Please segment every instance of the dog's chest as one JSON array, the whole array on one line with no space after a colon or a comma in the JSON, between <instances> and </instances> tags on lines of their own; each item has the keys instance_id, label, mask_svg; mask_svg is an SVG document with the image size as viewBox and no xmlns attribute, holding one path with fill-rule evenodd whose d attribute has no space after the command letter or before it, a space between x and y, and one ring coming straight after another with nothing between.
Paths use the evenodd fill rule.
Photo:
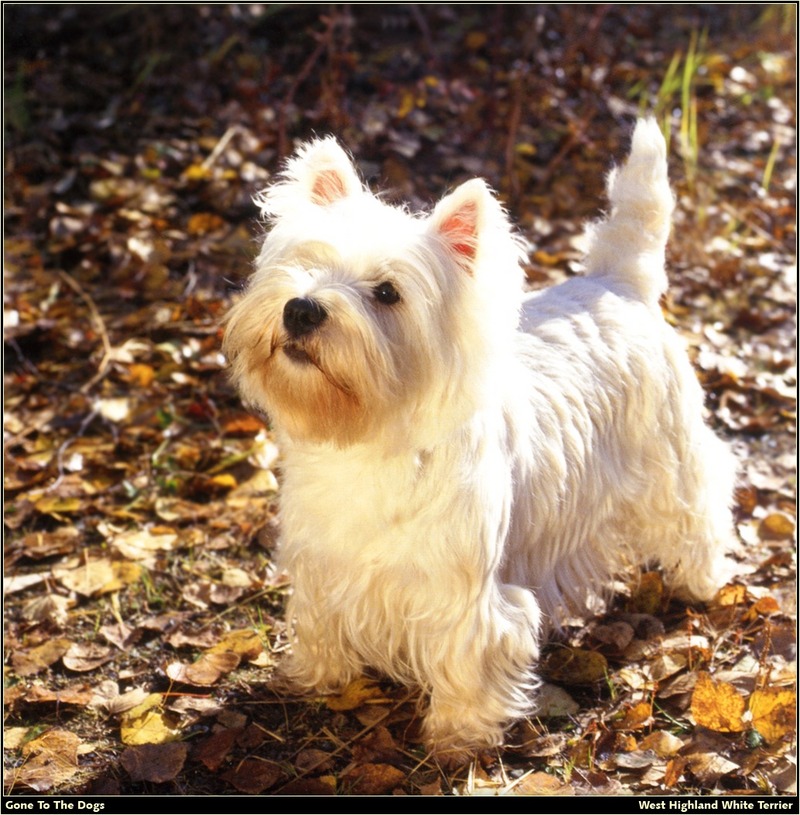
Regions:
<instances>
[{"instance_id":1,"label":"dog's chest","mask_svg":"<svg viewBox=\"0 0 800 815\"><path fill-rule=\"evenodd\" d=\"M372 458L358 451L337 451L329 453L301 454L287 461L283 481L281 510L283 550L288 555L301 548L316 556L333 558L344 557L356 564L359 559L370 560L409 556L408 548L416 538L415 530L425 523L429 502L437 500L432 494L435 479L424 457L412 454L384 459Z\"/></svg>"}]
</instances>

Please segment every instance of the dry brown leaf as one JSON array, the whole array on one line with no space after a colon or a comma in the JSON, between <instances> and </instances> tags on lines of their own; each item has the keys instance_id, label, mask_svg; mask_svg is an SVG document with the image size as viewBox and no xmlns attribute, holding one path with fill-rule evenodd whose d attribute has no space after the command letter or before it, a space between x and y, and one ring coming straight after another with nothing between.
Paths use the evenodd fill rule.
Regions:
<instances>
[{"instance_id":1,"label":"dry brown leaf","mask_svg":"<svg viewBox=\"0 0 800 815\"><path fill-rule=\"evenodd\" d=\"M761 690L755 690L749 700L749 709L751 713L753 726L769 745L796 731L797 716L796 705L796 690L789 688L766 688Z\"/></svg>"},{"instance_id":2,"label":"dry brown leaf","mask_svg":"<svg viewBox=\"0 0 800 815\"><path fill-rule=\"evenodd\" d=\"M745 700L731 684L715 680L706 672L702 671L697 674L697 678L691 702L691 711L696 723L711 730L724 733L741 732L747 728L742 718L746 707Z\"/></svg>"},{"instance_id":3,"label":"dry brown leaf","mask_svg":"<svg viewBox=\"0 0 800 815\"><path fill-rule=\"evenodd\" d=\"M39 792L46 791L69 780L78 770L78 749L81 743L80 738L71 732L59 728L47 732L38 738L26 743L22 749L23 756L29 758L15 774L14 779Z\"/></svg>"},{"instance_id":4,"label":"dry brown leaf","mask_svg":"<svg viewBox=\"0 0 800 815\"><path fill-rule=\"evenodd\" d=\"M84 682L79 684L55 689L45 687L38 684L34 684L27 688L23 697L27 703L49 703L54 702L60 705L70 705L87 706L91 701L93 692L90 686Z\"/></svg>"},{"instance_id":5,"label":"dry brown leaf","mask_svg":"<svg viewBox=\"0 0 800 815\"><path fill-rule=\"evenodd\" d=\"M105 625L100 628L99 633L111 644L122 650L127 650L131 647L140 639L143 632L141 628L131 628L125 622L120 621Z\"/></svg>"},{"instance_id":6,"label":"dry brown leaf","mask_svg":"<svg viewBox=\"0 0 800 815\"><path fill-rule=\"evenodd\" d=\"M72 641L57 637L31 649L21 649L12 653L11 660L14 671L19 677L28 676L43 671L62 657L72 645Z\"/></svg>"},{"instance_id":7,"label":"dry brown leaf","mask_svg":"<svg viewBox=\"0 0 800 815\"><path fill-rule=\"evenodd\" d=\"M365 764L374 762L385 763L397 763L401 756L400 750L388 729L383 726L379 726L359 740L353 747L352 752L354 761Z\"/></svg>"},{"instance_id":8,"label":"dry brown leaf","mask_svg":"<svg viewBox=\"0 0 800 815\"><path fill-rule=\"evenodd\" d=\"M365 704L379 704L388 700L376 681L367 678L361 677L348 684L340 694L330 696L325 699L328 708L335 711L346 711L353 710Z\"/></svg>"},{"instance_id":9,"label":"dry brown leaf","mask_svg":"<svg viewBox=\"0 0 800 815\"><path fill-rule=\"evenodd\" d=\"M128 747L121 755L120 760L133 782L147 781L153 783L163 783L174 779L183 768L189 747L186 743L166 743L164 744L144 744Z\"/></svg>"},{"instance_id":10,"label":"dry brown leaf","mask_svg":"<svg viewBox=\"0 0 800 815\"><path fill-rule=\"evenodd\" d=\"M84 563L76 568L54 569L53 574L55 578L70 590L87 597L104 594L120 590L126 585L136 582L140 578L142 570L138 564L125 562L118 562L107 559L99 559Z\"/></svg>"},{"instance_id":11,"label":"dry brown leaf","mask_svg":"<svg viewBox=\"0 0 800 815\"><path fill-rule=\"evenodd\" d=\"M716 752L711 753L700 752L685 755L686 764L701 786L708 787L713 787L721 777L739 769L739 765L733 762Z\"/></svg>"},{"instance_id":12,"label":"dry brown leaf","mask_svg":"<svg viewBox=\"0 0 800 815\"><path fill-rule=\"evenodd\" d=\"M169 551L175 548L178 542L178 535L172 532L159 534L155 534L151 531L146 529L139 529L119 534L113 537L110 542L111 546L118 551L125 557L134 560L145 560L152 559L155 554L162 551Z\"/></svg>"},{"instance_id":13,"label":"dry brown leaf","mask_svg":"<svg viewBox=\"0 0 800 815\"><path fill-rule=\"evenodd\" d=\"M514 794L525 795L553 795L568 796L575 795L575 790L569 783L565 783L554 775L544 772L537 771L525 776L519 783L514 784L511 790Z\"/></svg>"},{"instance_id":14,"label":"dry brown leaf","mask_svg":"<svg viewBox=\"0 0 800 815\"><path fill-rule=\"evenodd\" d=\"M213 772L217 771L227 757L237 738L242 732L242 728L226 728L220 730L196 745L192 753L193 759L198 760Z\"/></svg>"},{"instance_id":15,"label":"dry brown leaf","mask_svg":"<svg viewBox=\"0 0 800 815\"><path fill-rule=\"evenodd\" d=\"M106 710L110 714L118 714L132 709L143 703L150 695L142 688L135 688L125 693L120 694L118 684L112 680L107 680L98 684L94 689L89 706Z\"/></svg>"},{"instance_id":16,"label":"dry brown leaf","mask_svg":"<svg viewBox=\"0 0 800 815\"><path fill-rule=\"evenodd\" d=\"M406 776L403 771L389 764L367 764L353 767L341 780L349 794L366 795L383 795L388 794L405 781Z\"/></svg>"},{"instance_id":17,"label":"dry brown leaf","mask_svg":"<svg viewBox=\"0 0 800 815\"><path fill-rule=\"evenodd\" d=\"M655 754L661 758L670 758L678 753L682 748L684 744L681 739L665 731L654 731L642 739L639 745L641 750L652 750Z\"/></svg>"},{"instance_id":18,"label":"dry brown leaf","mask_svg":"<svg viewBox=\"0 0 800 815\"><path fill-rule=\"evenodd\" d=\"M94 643L74 643L62 657L62 661L65 667L76 672L83 672L93 670L113 659L113 653L111 648Z\"/></svg>"},{"instance_id":19,"label":"dry brown leaf","mask_svg":"<svg viewBox=\"0 0 800 815\"><path fill-rule=\"evenodd\" d=\"M256 759L245 759L233 769L223 774L221 778L228 782L241 792L251 794L259 794L279 781L284 775L283 770L277 765L270 762Z\"/></svg>"},{"instance_id":20,"label":"dry brown leaf","mask_svg":"<svg viewBox=\"0 0 800 815\"><path fill-rule=\"evenodd\" d=\"M50 593L33 598L24 605L23 615L26 620L36 622L51 621L62 628L68 621L68 612L75 604L73 599L55 594Z\"/></svg>"},{"instance_id":21,"label":"dry brown leaf","mask_svg":"<svg viewBox=\"0 0 800 815\"><path fill-rule=\"evenodd\" d=\"M195 662L190 664L175 662L168 665L166 671L167 675L175 681L192 685L207 686L213 685L225 675L236 668L240 662L240 657L236 654L229 652L209 653L203 655Z\"/></svg>"},{"instance_id":22,"label":"dry brown leaf","mask_svg":"<svg viewBox=\"0 0 800 815\"><path fill-rule=\"evenodd\" d=\"M647 614L655 614L661 610L664 594L664 587L661 575L657 572L647 572L642 574L627 604L628 610L632 612Z\"/></svg>"},{"instance_id":23,"label":"dry brown leaf","mask_svg":"<svg viewBox=\"0 0 800 815\"><path fill-rule=\"evenodd\" d=\"M297 755L294 762L295 767L302 772L315 771L324 771L332 769L333 765L333 756L328 752L321 750L312 748L308 748L300 751Z\"/></svg>"},{"instance_id":24,"label":"dry brown leaf","mask_svg":"<svg viewBox=\"0 0 800 815\"><path fill-rule=\"evenodd\" d=\"M543 665L543 671L547 678L556 682L572 685L592 684L605 678L607 674L608 666L606 658L598 652L569 647L562 647L551 651L546 658Z\"/></svg>"},{"instance_id":25,"label":"dry brown leaf","mask_svg":"<svg viewBox=\"0 0 800 815\"><path fill-rule=\"evenodd\" d=\"M281 795L293 796L332 795L336 795L336 776L328 775L317 777L302 777L291 781L282 786L279 791Z\"/></svg>"},{"instance_id":26,"label":"dry brown leaf","mask_svg":"<svg viewBox=\"0 0 800 815\"><path fill-rule=\"evenodd\" d=\"M599 642L610 645L619 651L623 651L630 643L634 637L635 633L634 628L626 622L618 621L605 625L596 626L592 631L592 637Z\"/></svg>"}]
</instances>

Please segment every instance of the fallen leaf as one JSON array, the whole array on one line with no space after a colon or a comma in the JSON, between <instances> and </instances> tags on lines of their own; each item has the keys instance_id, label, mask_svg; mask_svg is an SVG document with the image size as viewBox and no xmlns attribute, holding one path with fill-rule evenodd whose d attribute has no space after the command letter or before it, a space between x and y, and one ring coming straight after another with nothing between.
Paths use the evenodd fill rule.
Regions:
<instances>
[{"instance_id":1,"label":"fallen leaf","mask_svg":"<svg viewBox=\"0 0 800 815\"><path fill-rule=\"evenodd\" d=\"M86 682L61 688L49 688L39 684L33 684L27 688L23 698L29 703L55 703L59 705L75 705L83 707L90 704L93 694L91 687Z\"/></svg>"},{"instance_id":2,"label":"fallen leaf","mask_svg":"<svg viewBox=\"0 0 800 815\"><path fill-rule=\"evenodd\" d=\"M63 729L52 729L38 738L28 742L22 747L22 755L28 759L13 776L14 780L23 784L39 792L44 792L69 780L79 770L78 751L81 741L77 735Z\"/></svg>"},{"instance_id":3,"label":"fallen leaf","mask_svg":"<svg viewBox=\"0 0 800 815\"><path fill-rule=\"evenodd\" d=\"M542 667L543 673L551 680L569 685L575 685L592 684L605 678L608 670L608 664L606 658L598 652L569 647L561 647L551 651L547 656Z\"/></svg>"},{"instance_id":4,"label":"fallen leaf","mask_svg":"<svg viewBox=\"0 0 800 815\"><path fill-rule=\"evenodd\" d=\"M123 743L131 745L152 744L159 744L176 741L181 737L181 732L172 722L162 708L164 700L162 694L150 694L145 701L130 710L122 716L120 733Z\"/></svg>"},{"instance_id":5,"label":"fallen leaf","mask_svg":"<svg viewBox=\"0 0 800 815\"><path fill-rule=\"evenodd\" d=\"M365 764L351 769L341 780L348 794L365 795L383 795L389 793L404 782L406 778L405 772L389 764Z\"/></svg>"},{"instance_id":6,"label":"fallen leaf","mask_svg":"<svg viewBox=\"0 0 800 815\"><path fill-rule=\"evenodd\" d=\"M62 657L62 661L65 667L76 672L91 671L114 658L111 648L94 643L74 643Z\"/></svg>"},{"instance_id":7,"label":"fallen leaf","mask_svg":"<svg viewBox=\"0 0 800 815\"><path fill-rule=\"evenodd\" d=\"M521 795L549 795L570 796L575 795L575 790L570 784L549 773L538 771L527 775L521 780L513 785L511 792Z\"/></svg>"},{"instance_id":8,"label":"fallen leaf","mask_svg":"<svg viewBox=\"0 0 800 815\"><path fill-rule=\"evenodd\" d=\"M134 782L146 781L154 783L163 783L174 779L183 768L189 748L188 744L182 743L167 743L163 744L145 744L129 747L121 754L120 761Z\"/></svg>"},{"instance_id":9,"label":"fallen leaf","mask_svg":"<svg viewBox=\"0 0 800 815\"><path fill-rule=\"evenodd\" d=\"M622 718L614 723L615 730L626 730L639 729L644 727L652 721L652 704L647 701L642 701L633 705L627 706L624 710Z\"/></svg>"},{"instance_id":10,"label":"fallen leaf","mask_svg":"<svg viewBox=\"0 0 800 815\"><path fill-rule=\"evenodd\" d=\"M375 680L361 677L348 684L342 693L327 697L325 701L329 709L336 711L346 711L353 710L365 704L377 704L387 701L386 697Z\"/></svg>"},{"instance_id":11,"label":"fallen leaf","mask_svg":"<svg viewBox=\"0 0 800 815\"><path fill-rule=\"evenodd\" d=\"M759 527L759 535L764 540L779 540L790 539L794 536L795 527L794 523L785 515L781 513L771 513L762 520Z\"/></svg>"},{"instance_id":12,"label":"fallen leaf","mask_svg":"<svg viewBox=\"0 0 800 815\"><path fill-rule=\"evenodd\" d=\"M654 731L642 739L639 745L640 749L645 750L652 750L655 754L661 758L670 758L678 753L684 747L684 742L679 738L665 731Z\"/></svg>"},{"instance_id":13,"label":"fallen leaf","mask_svg":"<svg viewBox=\"0 0 800 815\"><path fill-rule=\"evenodd\" d=\"M53 575L63 585L70 590L87 597L100 595L120 590L126 585L136 582L140 578L142 571L141 567L135 563L112 561L108 559L89 560L76 568L53 569Z\"/></svg>"},{"instance_id":14,"label":"fallen leaf","mask_svg":"<svg viewBox=\"0 0 800 815\"><path fill-rule=\"evenodd\" d=\"M244 629L228 633L219 643L207 649L207 653L211 654L228 652L236 654L243 660L250 661L259 657L264 650L264 645L261 636L255 631L251 629Z\"/></svg>"},{"instance_id":15,"label":"fallen leaf","mask_svg":"<svg viewBox=\"0 0 800 815\"><path fill-rule=\"evenodd\" d=\"M697 674L697 678L691 702L691 709L695 722L699 725L718 732L729 733L742 731L747 728L742 718L746 708L745 700L731 684L715 680L706 672L702 671Z\"/></svg>"},{"instance_id":16,"label":"fallen leaf","mask_svg":"<svg viewBox=\"0 0 800 815\"><path fill-rule=\"evenodd\" d=\"M73 599L55 594L49 593L42 596L33 598L24 605L23 615L28 621L41 622L50 621L61 627L68 622L68 610L76 604Z\"/></svg>"},{"instance_id":17,"label":"fallen leaf","mask_svg":"<svg viewBox=\"0 0 800 815\"><path fill-rule=\"evenodd\" d=\"M302 777L289 782L282 786L279 791L281 795L291 796L334 795L336 794L336 780L335 776L329 775L316 777ZM421 790L422 794L426 794Z\"/></svg>"},{"instance_id":18,"label":"fallen leaf","mask_svg":"<svg viewBox=\"0 0 800 815\"><path fill-rule=\"evenodd\" d=\"M43 671L62 657L72 645L72 641L57 637L31 649L23 649L12 652L11 660L14 671L18 676L28 676Z\"/></svg>"},{"instance_id":19,"label":"fallen leaf","mask_svg":"<svg viewBox=\"0 0 800 815\"><path fill-rule=\"evenodd\" d=\"M751 713L753 726L769 745L796 731L797 716L796 705L796 690L788 688L766 688L762 690L755 690L750 697L748 706Z\"/></svg>"},{"instance_id":20,"label":"fallen leaf","mask_svg":"<svg viewBox=\"0 0 800 815\"><path fill-rule=\"evenodd\" d=\"M124 557L134 560L144 560L152 558L155 553L174 549L178 540L178 535L174 533L154 534L150 530L135 530L119 534L112 538L110 542L112 547L121 553Z\"/></svg>"},{"instance_id":21,"label":"fallen leaf","mask_svg":"<svg viewBox=\"0 0 800 815\"><path fill-rule=\"evenodd\" d=\"M626 622L619 621L604 625L597 626L592 630L591 635L596 641L613 646L617 651L623 651L629 645L635 634L634 628Z\"/></svg>"},{"instance_id":22,"label":"fallen leaf","mask_svg":"<svg viewBox=\"0 0 800 815\"><path fill-rule=\"evenodd\" d=\"M166 669L167 676L172 680L192 685L205 686L213 685L225 675L236 668L240 662L240 657L236 654L229 652L211 653L202 655L196 662L189 664L175 662L168 665Z\"/></svg>"},{"instance_id":23,"label":"fallen leaf","mask_svg":"<svg viewBox=\"0 0 800 815\"><path fill-rule=\"evenodd\" d=\"M542 717L561 717L573 715L580 709L579 704L561 687L548 683L542 683L537 690L535 699L536 707L536 715Z\"/></svg>"},{"instance_id":24,"label":"fallen leaf","mask_svg":"<svg viewBox=\"0 0 800 815\"><path fill-rule=\"evenodd\" d=\"M283 770L277 765L270 762L256 759L245 759L233 769L219 776L241 792L252 794L259 794L279 781L284 774Z\"/></svg>"},{"instance_id":25,"label":"fallen leaf","mask_svg":"<svg viewBox=\"0 0 800 815\"><path fill-rule=\"evenodd\" d=\"M635 588L627 604L627 611L652 615L660 611L663 602L664 592L664 585L661 575L657 572L646 572L640 576L638 584Z\"/></svg>"},{"instance_id":26,"label":"fallen leaf","mask_svg":"<svg viewBox=\"0 0 800 815\"><path fill-rule=\"evenodd\" d=\"M194 748L192 754L193 759L202 762L211 772L216 772L223 763L233 746L237 738L242 732L242 728L224 728L198 743Z\"/></svg>"},{"instance_id":27,"label":"fallen leaf","mask_svg":"<svg viewBox=\"0 0 800 815\"><path fill-rule=\"evenodd\" d=\"M359 740L353 747L352 752L354 761L365 764L375 762L396 764L402 757L402 753L388 729L383 726L379 726Z\"/></svg>"}]
</instances>

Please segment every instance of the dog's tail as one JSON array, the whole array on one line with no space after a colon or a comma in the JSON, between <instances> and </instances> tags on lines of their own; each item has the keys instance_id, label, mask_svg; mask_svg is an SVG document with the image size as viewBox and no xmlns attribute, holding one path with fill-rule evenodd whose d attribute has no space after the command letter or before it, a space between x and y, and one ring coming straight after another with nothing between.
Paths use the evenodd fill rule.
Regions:
<instances>
[{"instance_id":1,"label":"dog's tail","mask_svg":"<svg viewBox=\"0 0 800 815\"><path fill-rule=\"evenodd\" d=\"M643 119L638 121L633 134L631 150L626 163L609 174L607 184L610 212L606 218L592 225L588 234L589 244L585 263L588 274L622 284L646 301L655 303L668 286L664 267L664 257L674 202L668 179L666 144L658 125L654 119Z\"/></svg>"}]
</instances>

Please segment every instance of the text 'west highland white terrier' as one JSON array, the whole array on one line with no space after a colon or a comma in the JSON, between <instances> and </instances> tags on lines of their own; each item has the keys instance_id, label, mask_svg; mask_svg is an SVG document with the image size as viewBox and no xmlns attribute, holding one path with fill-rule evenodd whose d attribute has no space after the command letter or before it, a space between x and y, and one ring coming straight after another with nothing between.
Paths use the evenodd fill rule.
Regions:
<instances>
[{"instance_id":1,"label":"text 'west highland white terrier'","mask_svg":"<svg viewBox=\"0 0 800 815\"><path fill-rule=\"evenodd\" d=\"M658 300L665 290L664 253L673 205L663 138L654 120L637 123L627 164L609 176L610 215L592 227L585 275L533 295L522 293L522 249L500 204L481 179L465 182L424 216L386 205L365 188L344 151L330 137L304 145L258 202L272 223L245 294L229 315L224 346L243 399L270 414L283 456L279 563L294 579L287 612L293 652L282 669L298 686L323 692L338 689L370 667L430 694L423 729L429 746L441 756L501 744L506 723L531 712L542 630L566 610L579 611L627 564L657 561L682 596L704 601L724 582L723 560L734 539L730 508L736 465L728 449L704 423L702 392L681 342L662 317Z\"/></svg>"}]
</instances>

